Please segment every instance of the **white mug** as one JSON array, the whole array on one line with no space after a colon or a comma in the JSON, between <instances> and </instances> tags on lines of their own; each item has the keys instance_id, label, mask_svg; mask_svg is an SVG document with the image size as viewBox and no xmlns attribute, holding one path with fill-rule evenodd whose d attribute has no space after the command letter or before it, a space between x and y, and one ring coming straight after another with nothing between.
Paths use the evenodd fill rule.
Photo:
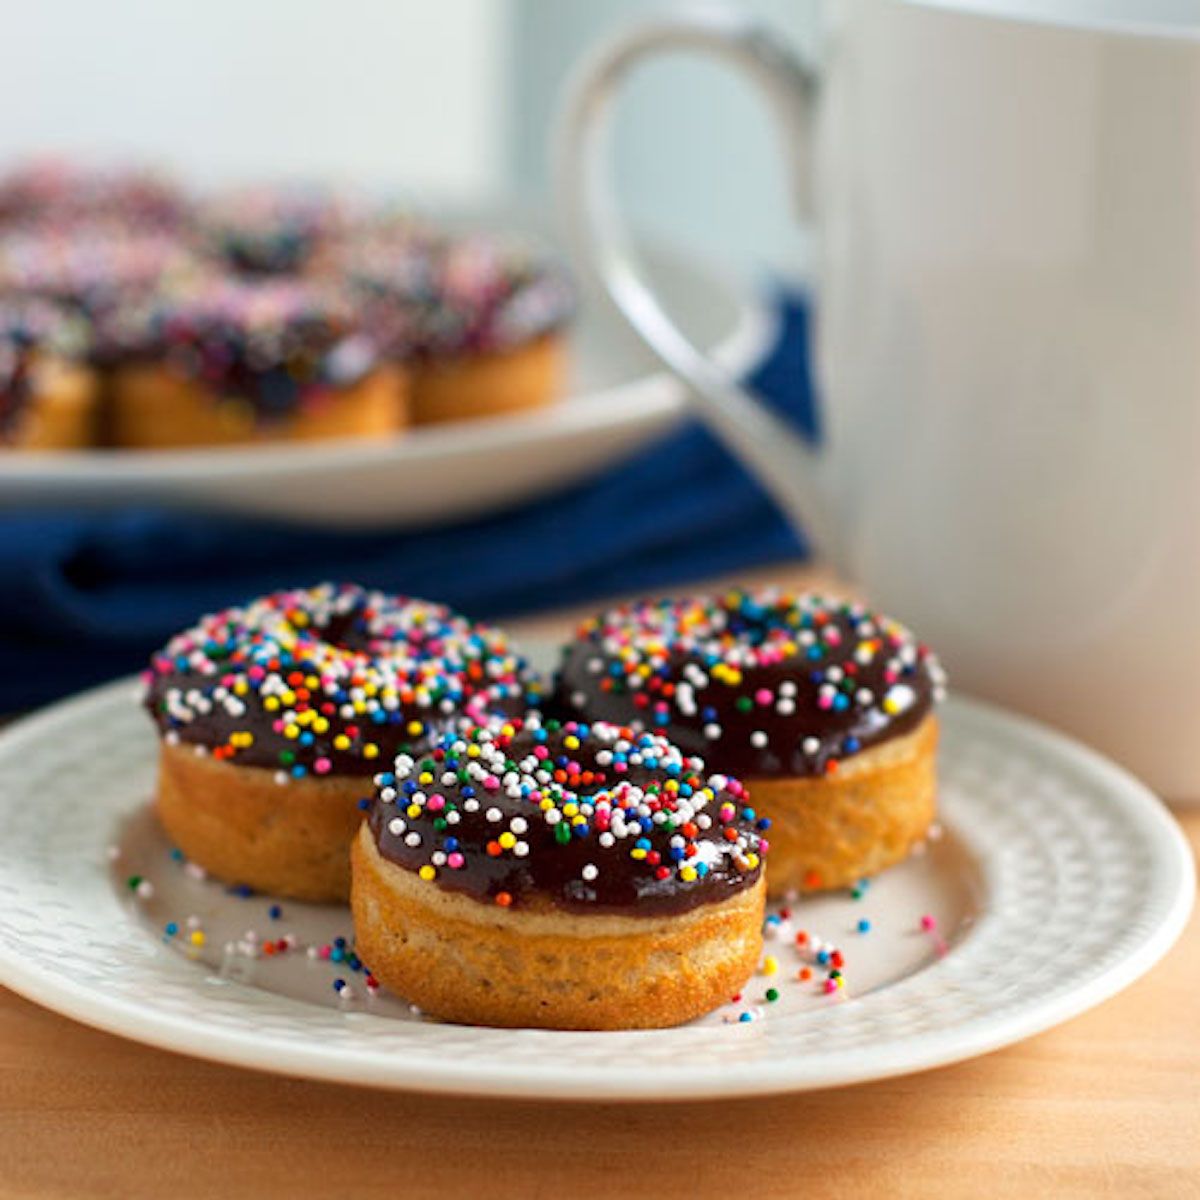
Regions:
<instances>
[{"instance_id":1,"label":"white mug","mask_svg":"<svg viewBox=\"0 0 1200 1200\"><path fill-rule=\"evenodd\" d=\"M1030 21L999 0L989 4L849 0L832 4L824 60L816 69L801 62L773 35L734 13L671 17L621 36L585 64L565 111L558 161L560 196L573 239L628 319L663 360L691 385L697 410L764 481L782 507L870 600L913 626L945 659L953 685L1045 719L1111 753L1169 798L1200 799L1200 19L1176 23L1125 0L1142 24ZM600 136L614 92L628 71L646 58L678 49L715 53L762 83L781 123L801 199L817 225L814 362L824 435L812 448L685 341L644 281L613 202ZM1061 17L1078 17L1079 0L1057 0Z\"/></svg>"}]
</instances>

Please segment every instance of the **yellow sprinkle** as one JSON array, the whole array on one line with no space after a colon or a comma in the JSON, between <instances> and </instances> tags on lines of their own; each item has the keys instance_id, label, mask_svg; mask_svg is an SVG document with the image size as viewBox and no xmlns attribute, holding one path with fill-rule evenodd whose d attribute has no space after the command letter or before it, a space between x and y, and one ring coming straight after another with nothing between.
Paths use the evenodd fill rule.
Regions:
<instances>
[{"instance_id":1,"label":"yellow sprinkle","mask_svg":"<svg viewBox=\"0 0 1200 1200\"><path fill-rule=\"evenodd\" d=\"M368 759L372 759L378 756L380 752L378 744L372 743L368 743L363 746L362 752L364 757Z\"/></svg>"},{"instance_id":2,"label":"yellow sprinkle","mask_svg":"<svg viewBox=\"0 0 1200 1200\"><path fill-rule=\"evenodd\" d=\"M646 858L647 851L640 848L634 848L630 853L633 858L640 860Z\"/></svg>"},{"instance_id":3,"label":"yellow sprinkle","mask_svg":"<svg viewBox=\"0 0 1200 1200\"><path fill-rule=\"evenodd\" d=\"M689 865L681 868L680 873L681 878L685 881L690 882L694 881L697 877L697 872L695 868Z\"/></svg>"},{"instance_id":4,"label":"yellow sprinkle","mask_svg":"<svg viewBox=\"0 0 1200 1200\"><path fill-rule=\"evenodd\" d=\"M425 728L420 721L414 720L409 722L406 727L408 734L415 736L421 734Z\"/></svg>"},{"instance_id":5,"label":"yellow sprinkle","mask_svg":"<svg viewBox=\"0 0 1200 1200\"><path fill-rule=\"evenodd\" d=\"M280 703L277 697L271 696L266 696L263 701L263 706L266 711L276 711L280 708Z\"/></svg>"},{"instance_id":6,"label":"yellow sprinkle","mask_svg":"<svg viewBox=\"0 0 1200 1200\"><path fill-rule=\"evenodd\" d=\"M418 783L423 786L427 785L433 782L434 776L429 771L422 771L418 777Z\"/></svg>"},{"instance_id":7,"label":"yellow sprinkle","mask_svg":"<svg viewBox=\"0 0 1200 1200\"><path fill-rule=\"evenodd\" d=\"M516 838L514 834L509 831L505 831L499 835L497 840L502 848L506 849L510 849L516 844Z\"/></svg>"},{"instance_id":8,"label":"yellow sprinkle","mask_svg":"<svg viewBox=\"0 0 1200 1200\"><path fill-rule=\"evenodd\" d=\"M281 694L280 698L283 703L289 706L295 703L296 699L295 693L290 688Z\"/></svg>"},{"instance_id":9,"label":"yellow sprinkle","mask_svg":"<svg viewBox=\"0 0 1200 1200\"><path fill-rule=\"evenodd\" d=\"M481 755L481 750L479 746L475 744L471 744L467 749L468 757L477 758Z\"/></svg>"},{"instance_id":10,"label":"yellow sprinkle","mask_svg":"<svg viewBox=\"0 0 1200 1200\"><path fill-rule=\"evenodd\" d=\"M249 690L249 685L247 681L243 680L240 680L235 683L233 689L235 694L241 696L248 694Z\"/></svg>"},{"instance_id":11,"label":"yellow sprinkle","mask_svg":"<svg viewBox=\"0 0 1200 1200\"><path fill-rule=\"evenodd\" d=\"M291 723L284 727L284 735L290 739L295 739L299 737L300 733L300 729L295 723Z\"/></svg>"},{"instance_id":12,"label":"yellow sprinkle","mask_svg":"<svg viewBox=\"0 0 1200 1200\"><path fill-rule=\"evenodd\" d=\"M767 956L764 961L762 967L762 973L765 975L773 975L777 973L779 968L777 959L773 956Z\"/></svg>"},{"instance_id":13,"label":"yellow sprinkle","mask_svg":"<svg viewBox=\"0 0 1200 1200\"><path fill-rule=\"evenodd\" d=\"M329 728L329 722L327 718L321 717L316 717L312 723L314 731L319 734L323 734L327 732Z\"/></svg>"},{"instance_id":14,"label":"yellow sprinkle","mask_svg":"<svg viewBox=\"0 0 1200 1200\"><path fill-rule=\"evenodd\" d=\"M413 803L408 806L405 813L411 818L416 818L421 815L422 809L419 804Z\"/></svg>"},{"instance_id":15,"label":"yellow sprinkle","mask_svg":"<svg viewBox=\"0 0 1200 1200\"><path fill-rule=\"evenodd\" d=\"M746 859L749 869L753 870L758 867L760 860L758 854L754 852L747 853Z\"/></svg>"},{"instance_id":16,"label":"yellow sprinkle","mask_svg":"<svg viewBox=\"0 0 1200 1200\"><path fill-rule=\"evenodd\" d=\"M567 748L572 750L580 748L580 740L574 735L569 735L564 738L563 744Z\"/></svg>"},{"instance_id":17,"label":"yellow sprinkle","mask_svg":"<svg viewBox=\"0 0 1200 1200\"><path fill-rule=\"evenodd\" d=\"M192 944L196 946L203 946L206 940L204 932L200 930L195 930L190 935L189 939Z\"/></svg>"},{"instance_id":18,"label":"yellow sprinkle","mask_svg":"<svg viewBox=\"0 0 1200 1200\"><path fill-rule=\"evenodd\" d=\"M432 866L427 864L422 866L419 870L419 877L425 881L431 881L435 879L437 874L436 869Z\"/></svg>"},{"instance_id":19,"label":"yellow sprinkle","mask_svg":"<svg viewBox=\"0 0 1200 1200\"><path fill-rule=\"evenodd\" d=\"M349 748L351 744L350 738L344 734L339 734L334 738L333 743L335 749L340 750L345 750Z\"/></svg>"},{"instance_id":20,"label":"yellow sprinkle","mask_svg":"<svg viewBox=\"0 0 1200 1200\"><path fill-rule=\"evenodd\" d=\"M564 816L569 817L575 816L579 811L578 806L573 802L569 802L563 805L562 810Z\"/></svg>"}]
</instances>

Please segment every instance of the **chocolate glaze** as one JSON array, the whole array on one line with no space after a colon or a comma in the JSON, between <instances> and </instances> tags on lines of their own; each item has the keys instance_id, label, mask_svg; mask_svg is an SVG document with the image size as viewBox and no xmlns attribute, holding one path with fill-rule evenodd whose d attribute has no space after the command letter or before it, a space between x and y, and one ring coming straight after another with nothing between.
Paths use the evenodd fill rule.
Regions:
<instances>
[{"instance_id":1,"label":"chocolate glaze","mask_svg":"<svg viewBox=\"0 0 1200 1200\"><path fill-rule=\"evenodd\" d=\"M555 711L596 719L638 724L663 731L689 753L703 753L716 768L749 779L827 774L839 760L917 729L941 694L944 677L933 655L900 625L858 606L812 596L794 597L736 592L717 600L643 602L618 608L586 622L564 651L552 702Z\"/></svg>"},{"instance_id":2,"label":"chocolate glaze","mask_svg":"<svg viewBox=\"0 0 1200 1200\"><path fill-rule=\"evenodd\" d=\"M437 360L511 350L561 329L572 318L576 303L575 290L565 269L546 252L524 240L477 234L452 236L409 225L373 236L369 231L347 239L333 257L333 265L356 292L372 335L390 356L407 361Z\"/></svg>"},{"instance_id":3,"label":"chocolate glaze","mask_svg":"<svg viewBox=\"0 0 1200 1200\"><path fill-rule=\"evenodd\" d=\"M443 729L464 718L521 711L539 698L539 681L501 632L471 623L442 606L344 585L282 592L202 620L155 655L145 676L144 704L165 738L199 746L236 765L272 768L282 773L281 778L329 775L369 776L405 747L425 747Z\"/></svg>"},{"instance_id":4,"label":"chocolate glaze","mask_svg":"<svg viewBox=\"0 0 1200 1200\"><path fill-rule=\"evenodd\" d=\"M196 381L218 395L250 404L261 423L279 420L337 390L357 384L379 364L378 348L366 334L347 296L336 287L290 278L264 276L253 280L201 275L175 291L155 295L140 315L126 314L128 355L143 361L161 361L170 371Z\"/></svg>"},{"instance_id":5,"label":"chocolate glaze","mask_svg":"<svg viewBox=\"0 0 1200 1200\"><path fill-rule=\"evenodd\" d=\"M543 720L534 713L525 722L448 734L428 755L397 760L395 771L379 776L369 822L382 857L407 870L433 872L432 884L482 902L553 907L572 912L657 916L675 914L722 900L756 883L762 871L760 855L766 850L741 785L722 776L704 777L702 760L685 758L663 738L599 724L591 727Z\"/></svg>"}]
</instances>

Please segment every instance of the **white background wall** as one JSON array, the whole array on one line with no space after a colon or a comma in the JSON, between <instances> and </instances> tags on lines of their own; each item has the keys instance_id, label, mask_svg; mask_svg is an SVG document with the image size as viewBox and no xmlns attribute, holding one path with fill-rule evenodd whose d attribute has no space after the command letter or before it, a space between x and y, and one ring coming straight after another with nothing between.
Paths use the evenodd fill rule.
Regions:
<instances>
[{"instance_id":1,"label":"white background wall","mask_svg":"<svg viewBox=\"0 0 1200 1200\"><path fill-rule=\"evenodd\" d=\"M262 175L320 175L466 197L502 187L508 159L509 0L32 0L7 6L0 48L0 161L44 149L101 157L128 156L174 165L203 182Z\"/></svg>"}]
</instances>

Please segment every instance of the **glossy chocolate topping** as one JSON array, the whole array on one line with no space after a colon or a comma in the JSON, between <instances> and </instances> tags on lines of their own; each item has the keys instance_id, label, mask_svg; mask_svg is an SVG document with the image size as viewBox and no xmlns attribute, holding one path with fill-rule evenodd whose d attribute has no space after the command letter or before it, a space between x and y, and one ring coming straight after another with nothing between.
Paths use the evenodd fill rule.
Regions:
<instances>
[{"instance_id":1,"label":"glossy chocolate topping","mask_svg":"<svg viewBox=\"0 0 1200 1200\"><path fill-rule=\"evenodd\" d=\"M390 355L402 359L423 359L495 352L512 349L561 328L574 315L575 291L565 270L547 253L524 239L478 234L451 236L411 224L373 235L368 231L346 240L335 258L334 266L357 292L373 334Z\"/></svg>"},{"instance_id":2,"label":"glossy chocolate topping","mask_svg":"<svg viewBox=\"0 0 1200 1200\"><path fill-rule=\"evenodd\" d=\"M706 776L702 760L687 757L660 736L604 725L559 724L532 714L526 719L446 734L427 755L398 757L393 771L379 775L369 822L382 856L435 886L506 907L554 907L574 912L655 916L679 913L726 898L758 880L767 843L758 835L770 822L757 820L740 783L720 775Z\"/></svg>"},{"instance_id":3,"label":"glossy chocolate topping","mask_svg":"<svg viewBox=\"0 0 1200 1200\"><path fill-rule=\"evenodd\" d=\"M902 626L859 605L816 597L735 591L718 599L642 602L615 609L585 622L564 652L554 698L556 710L590 719L635 724L662 731L689 753L703 753L714 767L742 777L819 776L835 770L841 759L916 729L943 691L944 676L934 656Z\"/></svg>"},{"instance_id":4,"label":"glossy chocolate topping","mask_svg":"<svg viewBox=\"0 0 1200 1200\"><path fill-rule=\"evenodd\" d=\"M197 278L185 287L156 296L139 319L129 317L128 352L141 358L159 358L171 372L196 381L219 395L250 404L261 422L285 417L304 406L318 402L332 391L356 384L378 364L378 354L346 295L335 287L289 278L232 279L214 276Z\"/></svg>"},{"instance_id":5,"label":"glossy chocolate topping","mask_svg":"<svg viewBox=\"0 0 1200 1200\"><path fill-rule=\"evenodd\" d=\"M191 743L232 764L276 769L280 782L312 775L369 776L405 747L422 747L453 722L520 711L537 700L537 679L500 631L472 623L443 606L346 585L323 584L313 588L283 591L202 619L195 627L176 636L153 659L144 677L145 703L166 741Z\"/></svg>"},{"instance_id":6,"label":"glossy chocolate topping","mask_svg":"<svg viewBox=\"0 0 1200 1200\"><path fill-rule=\"evenodd\" d=\"M199 211L198 220L201 241L238 272L278 274L303 271L325 240L346 228L357 214L357 206L349 197L321 187L296 184L258 185L233 190L213 196Z\"/></svg>"}]
</instances>

